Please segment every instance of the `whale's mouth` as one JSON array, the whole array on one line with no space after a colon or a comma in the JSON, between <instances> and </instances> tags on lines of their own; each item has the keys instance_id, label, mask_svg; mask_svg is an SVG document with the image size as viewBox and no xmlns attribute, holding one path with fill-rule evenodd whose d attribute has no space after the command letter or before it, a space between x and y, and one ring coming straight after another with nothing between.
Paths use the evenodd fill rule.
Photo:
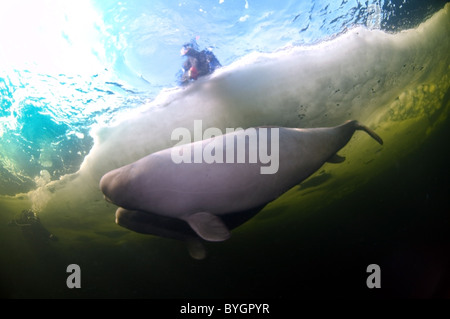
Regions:
<instances>
[{"instance_id":1,"label":"whale's mouth","mask_svg":"<svg viewBox=\"0 0 450 319\"><path fill-rule=\"evenodd\" d=\"M108 202L114 204L113 202L108 196L104 195L104 199Z\"/></svg>"}]
</instances>

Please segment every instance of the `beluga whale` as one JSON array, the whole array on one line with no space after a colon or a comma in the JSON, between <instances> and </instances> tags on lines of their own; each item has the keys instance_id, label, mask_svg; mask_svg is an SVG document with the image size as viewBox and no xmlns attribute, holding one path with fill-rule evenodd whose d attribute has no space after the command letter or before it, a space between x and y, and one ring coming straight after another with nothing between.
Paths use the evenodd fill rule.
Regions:
<instances>
[{"instance_id":1,"label":"beluga whale","mask_svg":"<svg viewBox=\"0 0 450 319\"><path fill-rule=\"evenodd\" d=\"M383 140L371 129L354 120L335 127L311 128L258 127L242 129L190 143L180 143L172 147L148 155L135 162L113 170L107 173L101 178L99 186L107 201L119 206L116 212L116 223L137 232L186 241L192 258L201 259L206 256L202 241L216 242L227 240L231 235L231 231L254 216L268 204L293 187L299 184L315 172L326 162L339 163L346 159L336 153L345 146L357 130L366 132L381 145Z\"/></svg>"}]
</instances>

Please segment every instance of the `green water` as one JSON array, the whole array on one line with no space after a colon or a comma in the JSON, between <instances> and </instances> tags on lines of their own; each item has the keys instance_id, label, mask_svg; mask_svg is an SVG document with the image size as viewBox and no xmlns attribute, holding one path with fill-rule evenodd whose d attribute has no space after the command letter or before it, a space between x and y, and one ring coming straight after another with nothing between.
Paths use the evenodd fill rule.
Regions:
<instances>
[{"instance_id":1,"label":"green water","mask_svg":"<svg viewBox=\"0 0 450 319\"><path fill-rule=\"evenodd\" d=\"M352 164L326 165L317 174L270 205L250 222L235 230L232 239L224 243L206 244L210 254L205 261L197 261L190 258L183 243L129 232L113 224L114 215L97 213L95 219L109 220L108 226L99 229L85 221L74 221L74 217L62 211L57 221L41 217L42 223L60 238L55 242L27 236L16 227L1 227L1 268L2 296L18 298L90 297L207 298L242 297L300 298L323 297L448 296L449 268L448 248L450 243L449 188L449 123L446 119L425 141L403 155L400 141L389 149L389 137L384 134L386 145L382 152L391 154L380 171L371 171L371 163L359 163L358 173L369 172L366 183L356 184L338 167ZM365 285L367 264L378 263L382 270L382 290L370 291ZM80 265L82 272L82 289L69 290L66 285L66 266L73 263ZM3 201L2 226L17 210L28 208L27 200ZM99 202L98 207L107 205Z\"/></svg>"}]
</instances>

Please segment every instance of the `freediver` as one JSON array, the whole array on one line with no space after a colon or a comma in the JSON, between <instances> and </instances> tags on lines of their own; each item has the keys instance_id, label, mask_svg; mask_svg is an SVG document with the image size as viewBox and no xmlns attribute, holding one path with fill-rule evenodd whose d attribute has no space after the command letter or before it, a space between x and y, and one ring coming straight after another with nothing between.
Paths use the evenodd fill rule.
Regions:
<instances>
[{"instance_id":1,"label":"freediver","mask_svg":"<svg viewBox=\"0 0 450 319\"><path fill-rule=\"evenodd\" d=\"M41 223L39 218L36 213L29 209L27 210L23 210L17 217L17 215L7 224L11 226L16 226L20 227L23 232L25 236L35 240L47 240L56 241L57 237L47 230Z\"/></svg>"},{"instance_id":2,"label":"freediver","mask_svg":"<svg viewBox=\"0 0 450 319\"><path fill-rule=\"evenodd\" d=\"M191 81L195 81L200 77L211 74L219 67L221 67L221 64L211 50L207 49L200 51L197 44L195 39L190 42L184 44L181 50L181 55L188 57L183 64L181 77L180 80L181 85L185 85Z\"/></svg>"}]
</instances>

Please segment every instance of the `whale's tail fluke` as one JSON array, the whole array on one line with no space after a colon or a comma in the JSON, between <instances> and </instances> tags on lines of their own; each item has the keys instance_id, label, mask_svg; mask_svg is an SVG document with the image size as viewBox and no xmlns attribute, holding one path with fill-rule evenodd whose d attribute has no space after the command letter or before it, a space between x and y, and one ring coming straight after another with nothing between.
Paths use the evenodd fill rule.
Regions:
<instances>
[{"instance_id":1,"label":"whale's tail fluke","mask_svg":"<svg viewBox=\"0 0 450 319\"><path fill-rule=\"evenodd\" d=\"M383 145L383 141L381 137L371 129L355 120L353 121L349 121L354 124L355 131L356 130L360 130L364 131L368 134L380 144Z\"/></svg>"}]
</instances>

